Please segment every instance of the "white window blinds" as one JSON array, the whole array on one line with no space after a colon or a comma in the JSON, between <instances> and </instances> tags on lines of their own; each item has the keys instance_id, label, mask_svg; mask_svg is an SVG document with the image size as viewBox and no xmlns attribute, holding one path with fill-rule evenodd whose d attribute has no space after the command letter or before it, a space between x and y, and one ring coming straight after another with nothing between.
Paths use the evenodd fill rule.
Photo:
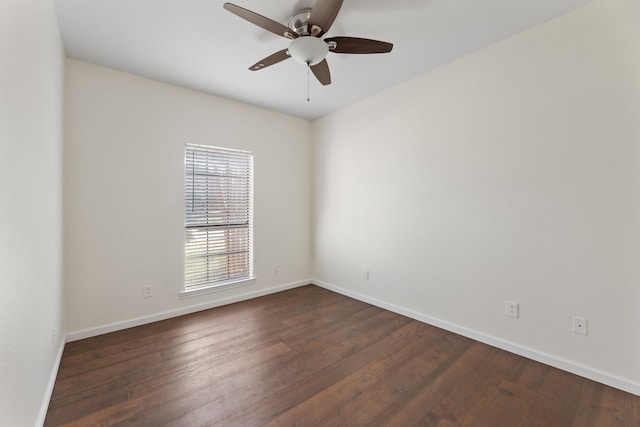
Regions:
<instances>
[{"instance_id":1,"label":"white window blinds","mask_svg":"<svg viewBox=\"0 0 640 427\"><path fill-rule=\"evenodd\" d=\"M185 291L207 287L220 286L252 277L252 215L253 157L250 152L187 144L185 152Z\"/></svg>"}]
</instances>

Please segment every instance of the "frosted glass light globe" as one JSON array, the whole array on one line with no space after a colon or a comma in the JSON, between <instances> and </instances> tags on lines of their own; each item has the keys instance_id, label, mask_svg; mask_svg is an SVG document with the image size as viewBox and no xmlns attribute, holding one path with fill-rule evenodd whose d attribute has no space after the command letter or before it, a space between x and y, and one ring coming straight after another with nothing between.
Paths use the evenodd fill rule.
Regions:
<instances>
[{"instance_id":1,"label":"frosted glass light globe","mask_svg":"<svg viewBox=\"0 0 640 427\"><path fill-rule=\"evenodd\" d=\"M320 39L312 36L303 36L298 38L297 38L290 43L288 50L291 57L298 62L312 66L317 64L324 60L329 50L327 43Z\"/></svg>"}]
</instances>

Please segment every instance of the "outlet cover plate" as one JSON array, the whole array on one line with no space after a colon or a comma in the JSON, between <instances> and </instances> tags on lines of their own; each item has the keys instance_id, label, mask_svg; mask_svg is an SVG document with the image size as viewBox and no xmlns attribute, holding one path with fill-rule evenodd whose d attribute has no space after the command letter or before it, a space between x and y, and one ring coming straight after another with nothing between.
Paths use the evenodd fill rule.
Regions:
<instances>
[{"instance_id":1,"label":"outlet cover plate","mask_svg":"<svg viewBox=\"0 0 640 427\"><path fill-rule=\"evenodd\" d=\"M586 318L575 316L573 316L573 325L572 329L574 333L585 335L588 335L588 321Z\"/></svg>"},{"instance_id":2,"label":"outlet cover plate","mask_svg":"<svg viewBox=\"0 0 640 427\"><path fill-rule=\"evenodd\" d=\"M507 316L510 317L515 318L519 318L519 305L517 302L513 301L506 301L505 306L505 311Z\"/></svg>"}]
</instances>

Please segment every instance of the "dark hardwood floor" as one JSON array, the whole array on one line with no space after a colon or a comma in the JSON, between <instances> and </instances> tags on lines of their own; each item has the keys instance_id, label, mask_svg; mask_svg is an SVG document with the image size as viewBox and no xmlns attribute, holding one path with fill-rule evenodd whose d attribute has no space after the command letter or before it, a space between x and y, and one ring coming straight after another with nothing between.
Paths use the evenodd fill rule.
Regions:
<instances>
[{"instance_id":1,"label":"dark hardwood floor","mask_svg":"<svg viewBox=\"0 0 640 427\"><path fill-rule=\"evenodd\" d=\"M640 397L633 395L468 339L312 285L281 293L67 344L64 353L47 415L45 426L360 426L635 426L640 426Z\"/></svg>"}]
</instances>

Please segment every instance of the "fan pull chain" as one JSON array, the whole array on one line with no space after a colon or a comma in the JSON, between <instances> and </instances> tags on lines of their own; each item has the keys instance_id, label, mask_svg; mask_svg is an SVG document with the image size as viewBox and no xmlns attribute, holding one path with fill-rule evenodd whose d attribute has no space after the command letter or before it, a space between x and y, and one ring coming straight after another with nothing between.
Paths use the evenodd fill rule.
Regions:
<instances>
[{"instance_id":1,"label":"fan pull chain","mask_svg":"<svg viewBox=\"0 0 640 427\"><path fill-rule=\"evenodd\" d=\"M308 62L307 63L307 102L310 102L310 66Z\"/></svg>"}]
</instances>

